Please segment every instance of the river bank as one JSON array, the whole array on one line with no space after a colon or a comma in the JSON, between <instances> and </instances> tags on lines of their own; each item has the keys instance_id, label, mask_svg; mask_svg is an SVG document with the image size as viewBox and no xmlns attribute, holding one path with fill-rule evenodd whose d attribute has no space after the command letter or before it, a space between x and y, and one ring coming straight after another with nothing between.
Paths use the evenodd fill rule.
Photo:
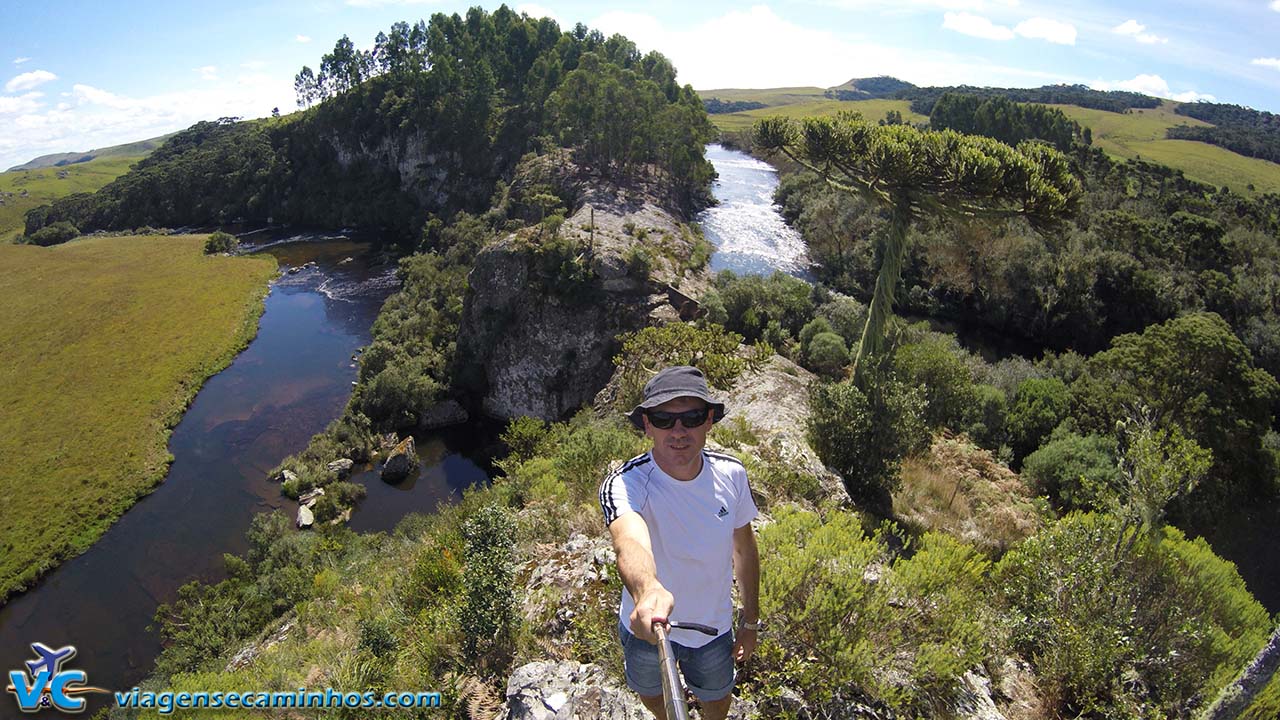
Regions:
<instances>
[{"instance_id":1,"label":"river bank","mask_svg":"<svg viewBox=\"0 0 1280 720\"><path fill-rule=\"evenodd\" d=\"M0 405L6 409L0 417L0 491L6 499L0 512L0 601L34 582L42 574L92 545L126 510L164 479L171 457L165 445L170 433L207 379L226 367L255 337L274 260L204 256L202 236L92 237L52 248L0 245L0 294L7 306L0 324Z\"/></svg>"}]
</instances>

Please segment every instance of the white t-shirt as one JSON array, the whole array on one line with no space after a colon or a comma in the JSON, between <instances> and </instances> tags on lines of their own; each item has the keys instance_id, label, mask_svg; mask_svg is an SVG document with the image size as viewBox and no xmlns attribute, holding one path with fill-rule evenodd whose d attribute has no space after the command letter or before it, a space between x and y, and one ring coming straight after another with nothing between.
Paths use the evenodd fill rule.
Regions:
<instances>
[{"instance_id":1,"label":"white t-shirt","mask_svg":"<svg viewBox=\"0 0 1280 720\"><path fill-rule=\"evenodd\" d=\"M732 581L733 530L748 524L758 514L742 463L729 455L703 450L701 473L690 481L678 481L660 469L649 453L634 458L603 480L599 496L607 525L628 512L639 512L648 527L659 582L676 598L672 621L701 623L716 628L722 634L730 630L733 622L731 593ZM672 640L692 649L715 639L696 631L675 631ZM629 628L634 601L624 586L619 614L623 626Z\"/></svg>"}]
</instances>

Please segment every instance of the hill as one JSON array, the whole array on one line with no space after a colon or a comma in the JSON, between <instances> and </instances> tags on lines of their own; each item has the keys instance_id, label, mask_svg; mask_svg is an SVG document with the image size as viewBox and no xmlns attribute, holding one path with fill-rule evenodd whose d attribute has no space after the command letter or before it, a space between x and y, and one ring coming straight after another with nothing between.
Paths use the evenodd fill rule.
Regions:
<instances>
[{"instance_id":1,"label":"hill","mask_svg":"<svg viewBox=\"0 0 1280 720\"><path fill-rule=\"evenodd\" d=\"M748 110L711 115L712 123L722 131L736 132L748 129L759 119L777 115L795 118L828 115L847 110L861 112L867 120L879 120L892 110L899 111L906 122L926 123L935 101L948 91L1006 97L1015 101L1050 105L1092 132L1093 144L1117 159L1146 159L1183 172L1189 179L1231 189L1241 193L1280 192L1280 164L1241 154L1208 141L1217 135L1193 135L1214 130L1216 126L1195 116L1213 117L1203 108L1133 93L1096 91L1082 86L1049 86L1029 89L958 87L921 88L892 78L857 78L825 90L805 87L762 89L719 89L698 91L705 100L760 103Z\"/></svg>"},{"instance_id":2,"label":"hill","mask_svg":"<svg viewBox=\"0 0 1280 720\"><path fill-rule=\"evenodd\" d=\"M72 194L94 192L128 171L143 155L121 155L99 158L62 167L48 167L32 170L16 169L0 174L0 244L6 244L22 233L25 213L32 209ZM144 144L136 143L125 147Z\"/></svg>"},{"instance_id":3,"label":"hill","mask_svg":"<svg viewBox=\"0 0 1280 720\"><path fill-rule=\"evenodd\" d=\"M81 152L71 152L57 153L40 156L26 163L12 167L8 172L26 170L34 170L52 167L59 167L92 161L96 159L124 157L139 158L148 155L175 133L163 135L144 140Z\"/></svg>"}]
</instances>

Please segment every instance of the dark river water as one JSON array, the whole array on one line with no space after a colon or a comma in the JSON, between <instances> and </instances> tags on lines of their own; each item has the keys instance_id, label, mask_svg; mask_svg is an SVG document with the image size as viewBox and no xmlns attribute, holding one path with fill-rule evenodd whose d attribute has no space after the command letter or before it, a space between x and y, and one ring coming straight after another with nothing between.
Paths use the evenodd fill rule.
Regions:
<instances>
[{"instance_id":1,"label":"dark river water","mask_svg":"<svg viewBox=\"0 0 1280 720\"><path fill-rule=\"evenodd\" d=\"M295 274L284 274L272 284L255 340L222 372L208 380L170 437L169 449L175 459L164 483L124 514L87 552L61 565L29 591L14 598L0 610L0 670L18 669L33 656L29 643L40 642L54 648L70 644L79 652L66 668L86 671L88 684L113 690L130 688L147 674L159 650L158 636L145 630L159 604L173 600L179 586L193 579L219 580L223 554L246 550L245 533L254 514L279 508L293 515L297 506L280 495L279 486L267 480L267 472L285 457L304 448L309 438L342 413L356 375L352 354L370 341L370 329L384 299L397 288L393 264L380 264L365 243L331 240L273 244L265 250L279 259L282 269L316 262ZM462 431L420 437L421 475L394 487L380 481L375 473L364 475L369 494L350 524L357 530L387 530L410 511L428 512L466 486L488 479L480 464L467 458L478 455L473 434ZM12 696L5 692L0 718L18 715ZM104 702L92 701L86 717Z\"/></svg>"}]
</instances>

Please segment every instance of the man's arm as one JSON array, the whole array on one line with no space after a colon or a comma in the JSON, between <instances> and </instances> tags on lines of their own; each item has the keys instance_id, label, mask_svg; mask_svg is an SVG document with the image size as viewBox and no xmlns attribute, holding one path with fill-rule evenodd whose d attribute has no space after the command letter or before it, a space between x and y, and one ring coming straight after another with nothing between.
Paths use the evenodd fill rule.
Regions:
<instances>
[{"instance_id":1,"label":"man's arm","mask_svg":"<svg viewBox=\"0 0 1280 720\"><path fill-rule=\"evenodd\" d=\"M734 572L743 606L741 622L753 624L759 622L759 585L760 569L758 549L752 527L749 523L734 530L733 539L733 560ZM735 659L740 662L744 662L750 658L754 651L758 642L758 631L739 628L735 645Z\"/></svg>"},{"instance_id":2,"label":"man's arm","mask_svg":"<svg viewBox=\"0 0 1280 720\"><path fill-rule=\"evenodd\" d=\"M652 617L670 618L674 606L674 598L658 580L648 527L639 513L631 512L615 519L609 526L614 548L617 556L619 574L635 602L635 608L630 617L631 632L637 637L656 645L658 639L652 629Z\"/></svg>"}]
</instances>

